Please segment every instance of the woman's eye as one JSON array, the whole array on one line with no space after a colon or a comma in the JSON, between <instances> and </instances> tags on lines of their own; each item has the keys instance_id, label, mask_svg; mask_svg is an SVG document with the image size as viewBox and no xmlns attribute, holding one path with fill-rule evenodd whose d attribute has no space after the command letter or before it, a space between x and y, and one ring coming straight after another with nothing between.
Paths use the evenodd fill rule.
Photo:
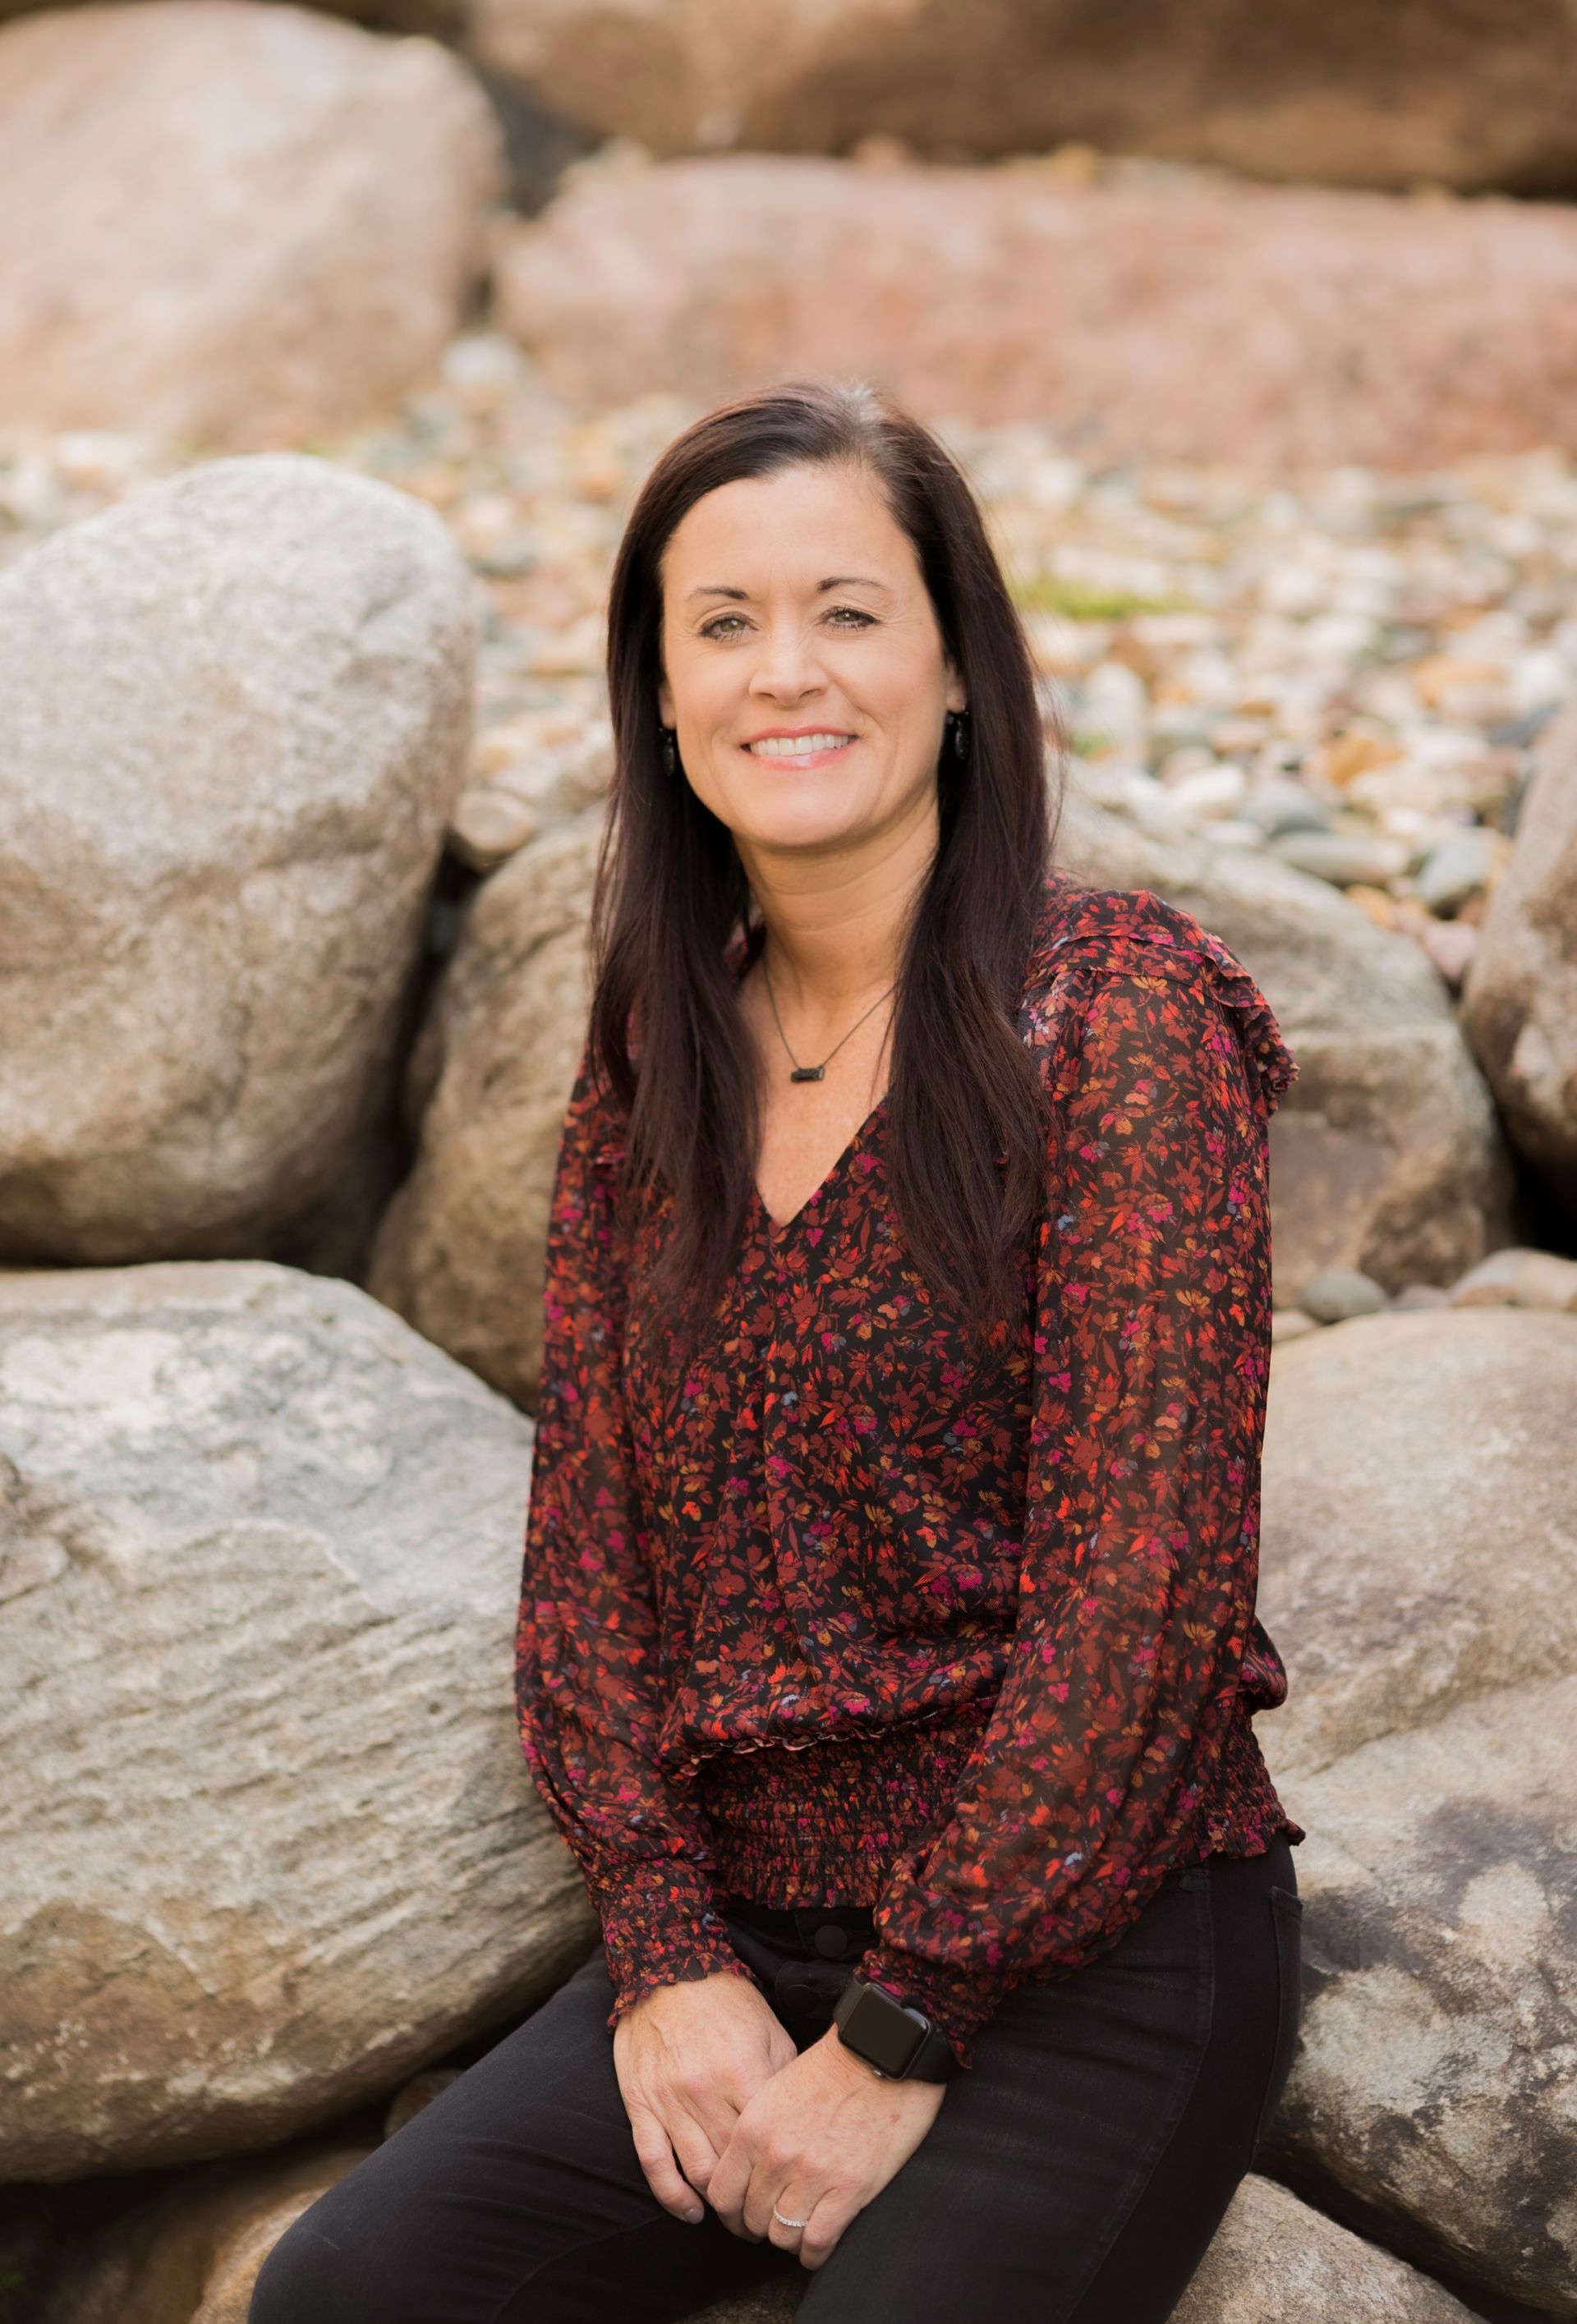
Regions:
<instances>
[{"instance_id":1,"label":"woman's eye","mask_svg":"<svg viewBox=\"0 0 1577 2324\"><path fill-rule=\"evenodd\" d=\"M862 627L871 626L875 618L859 609L848 607L833 608L834 615L847 615L851 621Z\"/></svg>"},{"instance_id":2,"label":"woman's eye","mask_svg":"<svg viewBox=\"0 0 1577 2324\"><path fill-rule=\"evenodd\" d=\"M860 609L850 607L831 608L827 618L841 626L847 625L862 630L872 625L875 618ZM713 617L703 624L699 633L705 638L711 639L738 633L737 629L727 629L726 624L743 625L742 617L731 613Z\"/></svg>"},{"instance_id":3,"label":"woman's eye","mask_svg":"<svg viewBox=\"0 0 1577 2324\"><path fill-rule=\"evenodd\" d=\"M718 633L723 623L726 622L740 622L741 616L728 614L714 618L703 625L700 633L705 637L711 637Z\"/></svg>"}]
</instances>

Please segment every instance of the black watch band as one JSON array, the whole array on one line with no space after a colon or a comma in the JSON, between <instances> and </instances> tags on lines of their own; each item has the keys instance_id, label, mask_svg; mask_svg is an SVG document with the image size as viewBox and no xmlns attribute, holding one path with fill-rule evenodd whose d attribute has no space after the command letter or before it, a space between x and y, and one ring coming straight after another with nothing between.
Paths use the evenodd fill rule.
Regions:
<instances>
[{"instance_id":1,"label":"black watch band","mask_svg":"<svg viewBox=\"0 0 1577 2324\"><path fill-rule=\"evenodd\" d=\"M841 2041L884 2078L944 2082L963 2070L949 2043L921 2012L905 2006L884 1988L856 1975L851 1978L835 2007L834 2023Z\"/></svg>"}]
</instances>

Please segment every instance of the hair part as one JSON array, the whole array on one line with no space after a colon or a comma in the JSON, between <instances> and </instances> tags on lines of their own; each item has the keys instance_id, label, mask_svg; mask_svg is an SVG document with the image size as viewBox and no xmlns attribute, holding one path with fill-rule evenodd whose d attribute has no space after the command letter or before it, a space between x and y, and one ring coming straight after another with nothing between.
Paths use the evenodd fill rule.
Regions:
<instances>
[{"instance_id":1,"label":"hair part","mask_svg":"<svg viewBox=\"0 0 1577 2324\"><path fill-rule=\"evenodd\" d=\"M935 436L870 384L803 380L767 386L713 410L666 447L636 497L617 552L610 586L607 666L615 767L593 890L591 1048L627 1118L625 1185L671 1189L674 1222L651 1286L677 1333L716 1306L751 1198L761 1133L760 1065L724 949L742 930L753 954L764 934L731 832L684 781L663 772L658 702L662 672L663 557L679 521L711 490L795 466L848 465L873 477L914 549L946 652L967 688L972 739L967 760L938 759L938 845L903 933L895 1000L883 1148L894 1205L914 1263L930 1290L973 1333L1006 1312L1018 1292L1010 1253L1043 1202L1045 1108L1038 1075L1015 1025L1054 835L1042 714L1024 631L967 480Z\"/></svg>"}]
</instances>

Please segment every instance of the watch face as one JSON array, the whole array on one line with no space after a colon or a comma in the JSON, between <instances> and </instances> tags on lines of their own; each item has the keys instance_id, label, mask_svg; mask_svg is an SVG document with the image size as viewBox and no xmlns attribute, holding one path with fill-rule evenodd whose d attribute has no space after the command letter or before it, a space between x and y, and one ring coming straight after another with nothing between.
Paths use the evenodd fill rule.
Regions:
<instances>
[{"instance_id":1,"label":"watch face","mask_svg":"<svg viewBox=\"0 0 1577 2324\"><path fill-rule=\"evenodd\" d=\"M868 1985L862 1988L849 2014L840 2027L840 2038L884 2073L901 2077L925 2040L925 2029L889 1996Z\"/></svg>"}]
</instances>

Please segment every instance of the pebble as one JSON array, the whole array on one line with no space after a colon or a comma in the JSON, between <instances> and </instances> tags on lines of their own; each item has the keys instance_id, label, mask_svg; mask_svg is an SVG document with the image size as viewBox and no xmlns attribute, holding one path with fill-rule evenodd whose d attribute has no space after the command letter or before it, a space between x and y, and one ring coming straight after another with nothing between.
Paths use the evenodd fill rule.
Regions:
<instances>
[{"instance_id":1,"label":"pebble","mask_svg":"<svg viewBox=\"0 0 1577 2324\"><path fill-rule=\"evenodd\" d=\"M1534 1247L1512 1246L1491 1252L1450 1287L1447 1296L1452 1306L1505 1305L1577 1314L1577 1259Z\"/></svg>"},{"instance_id":2,"label":"pebble","mask_svg":"<svg viewBox=\"0 0 1577 2324\"><path fill-rule=\"evenodd\" d=\"M1342 889L1352 908L1425 945L1452 985L1465 971L1472 918L1503 860L1540 732L1577 687L1577 456L1555 447L1409 475L1351 467L1273 478L1171 462L1096 467L1044 428L984 426L958 418L937 428L981 496L1030 639L1047 715L1071 744L1070 775L1091 797L1147 827L1293 863ZM601 659L608 568L630 506L653 460L697 411L676 398L649 393L613 409L572 408L549 392L519 346L484 327L454 339L428 383L359 429L302 447L417 493L438 512L475 573L484 614L472 787L455 813L454 849L479 871L516 835L546 828L602 796L612 768ZM201 456L184 445L107 431L0 431L0 567L40 538Z\"/></svg>"},{"instance_id":3,"label":"pebble","mask_svg":"<svg viewBox=\"0 0 1577 2324\"><path fill-rule=\"evenodd\" d=\"M1387 1293L1370 1276L1355 1269L1336 1268L1324 1270L1313 1278L1301 1294L1299 1305L1320 1323L1330 1323L1381 1312L1390 1305Z\"/></svg>"}]
</instances>

